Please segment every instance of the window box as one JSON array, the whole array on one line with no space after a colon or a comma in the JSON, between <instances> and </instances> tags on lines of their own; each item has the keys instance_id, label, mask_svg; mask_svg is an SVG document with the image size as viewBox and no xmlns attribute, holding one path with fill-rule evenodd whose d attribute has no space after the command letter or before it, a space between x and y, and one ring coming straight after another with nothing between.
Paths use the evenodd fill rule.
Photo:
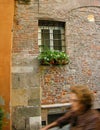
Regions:
<instances>
[{"instance_id":1,"label":"window box","mask_svg":"<svg viewBox=\"0 0 100 130\"><path fill-rule=\"evenodd\" d=\"M69 63L69 56L64 52L57 51L53 50L55 51L51 50L47 50L39 54L38 59L41 65L64 65Z\"/></svg>"}]
</instances>

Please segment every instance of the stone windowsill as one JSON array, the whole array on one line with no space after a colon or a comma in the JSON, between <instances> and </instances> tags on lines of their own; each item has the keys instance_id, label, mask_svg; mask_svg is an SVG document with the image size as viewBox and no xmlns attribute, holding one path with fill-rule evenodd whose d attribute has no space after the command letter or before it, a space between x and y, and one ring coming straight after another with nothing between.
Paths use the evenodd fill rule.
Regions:
<instances>
[{"instance_id":1,"label":"stone windowsill","mask_svg":"<svg viewBox=\"0 0 100 130\"><path fill-rule=\"evenodd\" d=\"M41 105L41 108L49 108L62 107L70 107L71 103L64 103L62 104L51 104L45 105Z\"/></svg>"}]
</instances>

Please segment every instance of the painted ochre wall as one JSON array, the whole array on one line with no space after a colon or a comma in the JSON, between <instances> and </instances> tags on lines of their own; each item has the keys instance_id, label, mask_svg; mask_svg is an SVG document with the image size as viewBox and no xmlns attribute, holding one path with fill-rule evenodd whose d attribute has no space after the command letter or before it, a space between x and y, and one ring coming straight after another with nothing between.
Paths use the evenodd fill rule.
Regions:
<instances>
[{"instance_id":1,"label":"painted ochre wall","mask_svg":"<svg viewBox=\"0 0 100 130\"><path fill-rule=\"evenodd\" d=\"M11 81L11 57L12 35L13 18L14 10L14 0L0 0L0 96L2 96L4 98L5 102L4 108L6 112L10 113L10 105L9 107L10 101L10 89L11 83L10 85ZM6 126L3 130L10 130L10 121L11 120L7 119L8 124Z\"/></svg>"}]
</instances>

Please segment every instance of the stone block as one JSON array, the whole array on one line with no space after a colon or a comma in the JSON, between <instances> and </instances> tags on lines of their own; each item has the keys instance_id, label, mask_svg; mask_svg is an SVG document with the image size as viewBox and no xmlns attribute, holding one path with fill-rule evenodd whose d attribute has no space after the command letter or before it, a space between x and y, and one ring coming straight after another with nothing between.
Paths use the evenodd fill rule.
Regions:
<instances>
[{"instance_id":1,"label":"stone block","mask_svg":"<svg viewBox=\"0 0 100 130\"><path fill-rule=\"evenodd\" d=\"M41 117L39 116L35 117L30 117L29 120L30 126L30 130L39 130L40 129L41 121Z\"/></svg>"},{"instance_id":2,"label":"stone block","mask_svg":"<svg viewBox=\"0 0 100 130\"><path fill-rule=\"evenodd\" d=\"M21 130L25 130L25 129L30 127L29 121L30 117L35 117L37 120L36 116L37 118L40 114L40 108L38 107L13 107L12 112L13 110L12 119L12 125L13 129Z\"/></svg>"}]
</instances>

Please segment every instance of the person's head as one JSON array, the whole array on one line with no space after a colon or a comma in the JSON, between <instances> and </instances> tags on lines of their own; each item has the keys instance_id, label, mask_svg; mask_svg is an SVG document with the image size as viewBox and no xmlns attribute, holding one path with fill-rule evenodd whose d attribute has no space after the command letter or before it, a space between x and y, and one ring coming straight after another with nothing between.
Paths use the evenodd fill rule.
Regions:
<instances>
[{"instance_id":1,"label":"person's head","mask_svg":"<svg viewBox=\"0 0 100 130\"><path fill-rule=\"evenodd\" d=\"M81 85L76 85L71 87L70 101L72 105L72 109L75 110L87 110L91 108L92 107L93 99L93 94L92 93L87 86Z\"/></svg>"}]
</instances>

